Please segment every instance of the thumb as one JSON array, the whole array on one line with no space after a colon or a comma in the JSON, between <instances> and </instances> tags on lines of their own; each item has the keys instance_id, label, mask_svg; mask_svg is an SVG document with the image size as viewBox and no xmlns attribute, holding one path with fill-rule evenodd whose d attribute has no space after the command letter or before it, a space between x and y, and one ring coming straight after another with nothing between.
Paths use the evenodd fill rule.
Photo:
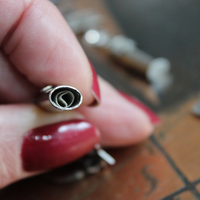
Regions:
<instances>
[{"instance_id":1,"label":"thumb","mask_svg":"<svg viewBox=\"0 0 200 200\"><path fill-rule=\"evenodd\" d=\"M46 113L33 105L12 105L10 106L1 106L0 127L1 125L0 134L0 188L1 188L15 181L37 173L57 167L68 163L80 157L93 149L95 144L99 142L99 134L96 128L82 117L78 112L64 112L60 114L52 113Z\"/></svg>"}]
</instances>

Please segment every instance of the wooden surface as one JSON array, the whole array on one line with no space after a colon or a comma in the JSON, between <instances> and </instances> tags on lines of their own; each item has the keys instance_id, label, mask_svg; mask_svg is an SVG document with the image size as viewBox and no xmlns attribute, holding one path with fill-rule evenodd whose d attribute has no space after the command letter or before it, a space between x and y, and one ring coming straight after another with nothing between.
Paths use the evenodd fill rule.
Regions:
<instances>
[{"instance_id":1,"label":"wooden surface","mask_svg":"<svg viewBox=\"0 0 200 200\"><path fill-rule=\"evenodd\" d=\"M129 36L134 36L139 42L142 48L156 56L165 56L172 61L173 71L175 75L176 82L172 91L162 97L159 111L162 121L161 126L157 127L152 137L140 144L130 147L114 149L108 149L109 153L116 158L116 165L105 169L99 173L76 183L57 185L50 182L42 176L38 176L15 183L0 191L0 200L7 200L95 200L185 200L200 199L200 119L191 114L191 108L196 101L200 96L197 95L199 86L198 76L200 72L198 68L199 58L195 57L200 48L199 44L195 42L194 36L197 39L198 32L195 32L195 25L200 7L198 1L192 0L196 7L192 5L189 1L166 1L162 4L156 1L152 1L149 5L151 9L148 10L147 1L142 7L140 0L132 1L124 0L126 1L115 0L107 2L121 22L122 30L116 25L114 21L107 12L101 1L79 0L74 0L58 4L63 14L66 10L69 2L75 3L71 8L83 8L90 6L102 13L104 13L107 19L105 26L113 33L127 32ZM119 68L103 54L85 47L86 52L92 61L98 73L118 88L142 99L152 106L151 101L146 94L150 90L148 84L138 81L128 72L121 68ZM177 10L180 22L182 14L187 11L186 6L192 9L184 16L185 22L189 23L189 19L194 19L193 23L188 26L192 29L184 31L187 36L179 38L175 31L178 23L178 18L174 20L174 29L167 29L169 38L167 38L167 34L161 35L164 31L164 26L156 33L158 42L157 44L151 28L159 27L162 22L169 22L170 27L173 25L171 16ZM183 29L183 21L179 27ZM162 16L160 22L158 13ZM190 63L193 54L194 61ZM185 46L191 50L184 50ZM164 17L162 14L162 8L164 12ZM155 105L152 108L158 109ZM141 11L145 11L142 16ZM188 45L191 40L191 46ZM152 11L154 14L150 15ZM167 11L163 8L166 7Z\"/></svg>"}]
</instances>

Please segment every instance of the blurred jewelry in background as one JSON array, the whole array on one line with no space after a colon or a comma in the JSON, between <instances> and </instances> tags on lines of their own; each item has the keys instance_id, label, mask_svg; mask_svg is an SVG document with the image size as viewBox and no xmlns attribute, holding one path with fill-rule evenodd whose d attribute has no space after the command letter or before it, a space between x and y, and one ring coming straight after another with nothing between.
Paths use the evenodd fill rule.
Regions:
<instances>
[{"instance_id":1,"label":"blurred jewelry in background","mask_svg":"<svg viewBox=\"0 0 200 200\"><path fill-rule=\"evenodd\" d=\"M145 79L149 82L151 88L157 96L157 98L164 93L169 89L173 82L173 77L171 73L171 66L170 61L166 58L161 57L159 58L155 58L137 47L137 42L130 38L129 38L122 34L114 34L109 31L105 23L108 17L99 12L96 12L92 6L84 8L81 4L81 9L77 8L77 2L76 5L71 7L71 9L66 12L63 12L63 15L70 27L77 36L80 42L84 46L88 46L103 52L108 55L108 59L116 62L121 65L124 70L128 69L139 74L142 74ZM63 0L50 0L57 5L59 2L63 2ZM73 1L69 1L69 4L73 4Z\"/></svg>"},{"instance_id":2,"label":"blurred jewelry in background","mask_svg":"<svg viewBox=\"0 0 200 200\"><path fill-rule=\"evenodd\" d=\"M87 10L83 10L71 12L64 15L65 18L73 32L77 35L83 34L89 30L89 29L101 27L101 24L103 24L103 16L102 16L94 11L95 10L89 9L85 9Z\"/></svg>"},{"instance_id":3,"label":"blurred jewelry in background","mask_svg":"<svg viewBox=\"0 0 200 200\"><path fill-rule=\"evenodd\" d=\"M150 55L142 50L138 49L135 41L122 35L111 36L106 32L104 31L91 29L86 32L83 37L83 40L86 44L105 50L119 62L124 65L128 66L132 69L139 71L140 73L144 73L146 77L150 82L152 86L157 93L161 93L165 91L172 83L173 79L170 73L171 65L168 59L164 58L154 58Z\"/></svg>"}]
</instances>

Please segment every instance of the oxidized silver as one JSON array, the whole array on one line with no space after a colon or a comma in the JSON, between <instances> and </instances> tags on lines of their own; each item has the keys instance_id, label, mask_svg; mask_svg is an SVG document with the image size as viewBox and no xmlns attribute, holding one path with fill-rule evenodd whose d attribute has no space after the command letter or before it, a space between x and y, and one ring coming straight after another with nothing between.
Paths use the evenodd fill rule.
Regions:
<instances>
[{"instance_id":1,"label":"oxidized silver","mask_svg":"<svg viewBox=\"0 0 200 200\"><path fill-rule=\"evenodd\" d=\"M102 170L106 168L108 164L110 165L114 165L115 163L115 159L104 150L101 148L100 144L97 144L94 149L94 150L89 153L83 157L61 168L54 170L47 174L43 175L46 179L54 183L59 184L63 184L75 182L79 181L87 177L88 176L99 173Z\"/></svg>"},{"instance_id":2,"label":"oxidized silver","mask_svg":"<svg viewBox=\"0 0 200 200\"><path fill-rule=\"evenodd\" d=\"M77 108L81 105L82 101L82 96L80 92L75 88L70 86L64 85L57 86L53 86L49 85L49 86L44 87L41 91L39 96L37 100L37 104L46 110L55 111L55 109L62 110L62 111L73 110Z\"/></svg>"}]
</instances>

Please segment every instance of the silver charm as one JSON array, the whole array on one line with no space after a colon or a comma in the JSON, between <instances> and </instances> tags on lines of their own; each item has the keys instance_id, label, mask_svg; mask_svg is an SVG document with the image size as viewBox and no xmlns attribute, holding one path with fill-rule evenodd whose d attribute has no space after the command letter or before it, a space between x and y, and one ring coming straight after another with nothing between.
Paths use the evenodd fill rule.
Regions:
<instances>
[{"instance_id":1,"label":"silver charm","mask_svg":"<svg viewBox=\"0 0 200 200\"><path fill-rule=\"evenodd\" d=\"M104 150L101 148L100 144L97 144L95 147L96 150L99 157L104 160L104 161L110 165L114 165L116 162L114 158Z\"/></svg>"},{"instance_id":2,"label":"silver charm","mask_svg":"<svg viewBox=\"0 0 200 200\"><path fill-rule=\"evenodd\" d=\"M102 170L107 167L108 164L113 165L115 164L115 159L101 148L100 144L97 144L94 149L94 150L89 153L83 157L69 164L58 169L56 169L44 175L45 179L46 179L56 184L63 184L75 182L82 180L88 176L95 174L96 174Z\"/></svg>"},{"instance_id":3,"label":"silver charm","mask_svg":"<svg viewBox=\"0 0 200 200\"><path fill-rule=\"evenodd\" d=\"M80 92L75 88L70 86L64 85L56 86L52 86L51 85L44 87L41 91L39 97L38 95L37 103L39 106L47 110L51 111L60 110L64 111L71 110L78 108L81 105L82 101L82 96Z\"/></svg>"}]
</instances>

